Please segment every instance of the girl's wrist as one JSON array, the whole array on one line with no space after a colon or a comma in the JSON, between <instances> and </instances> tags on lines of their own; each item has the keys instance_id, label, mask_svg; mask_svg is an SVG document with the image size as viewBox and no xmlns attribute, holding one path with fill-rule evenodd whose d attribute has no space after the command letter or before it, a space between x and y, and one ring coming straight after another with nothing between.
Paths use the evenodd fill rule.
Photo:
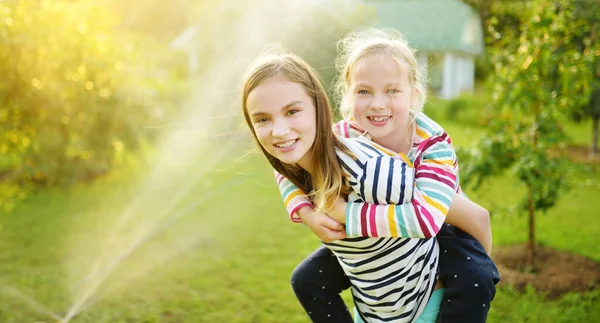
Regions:
<instances>
[{"instance_id":1,"label":"girl's wrist","mask_svg":"<svg viewBox=\"0 0 600 323\"><path fill-rule=\"evenodd\" d=\"M312 217L314 213L314 211L311 206L306 205L308 206L304 206L297 210L298 217L304 222L309 221Z\"/></svg>"}]
</instances>

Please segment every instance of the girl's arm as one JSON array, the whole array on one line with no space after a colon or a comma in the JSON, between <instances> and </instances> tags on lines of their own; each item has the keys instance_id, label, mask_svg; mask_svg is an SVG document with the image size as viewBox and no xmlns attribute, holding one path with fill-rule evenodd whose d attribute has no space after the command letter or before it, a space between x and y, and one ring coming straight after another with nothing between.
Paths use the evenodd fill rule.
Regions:
<instances>
[{"instance_id":1,"label":"girl's arm","mask_svg":"<svg viewBox=\"0 0 600 323\"><path fill-rule=\"evenodd\" d=\"M456 156L449 137L444 131L439 134L424 141L420 145L414 167L414 187L412 187L412 199L410 203L395 205L382 205L349 201L345 210L345 219L339 217L338 212L329 212L330 216L339 222L345 220L348 237L388 237L429 238L435 236L445 221L454 197L457 186L456 166ZM404 187L412 186L413 177L401 175L395 176L391 175L387 178L406 178L406 183L395 184ZM398 166L393 168L390 173L401 171ZM372 185L379 190L384 188Z\"/></svg>"},{"instance_id":2,"label":"girl's arm","mask_svg":"<svg viewBox=\"0 0 600 323\"><path fill-rule=\"evenodd\" d=\"M337 240L346 238L345 226L329 217L327 214L320 212L314 212L312 204L304 192L299 189L290 181L282 175L275 171L276 179L285 204L292 221L298 223L303 223L310 228L319 239L327 243Z\"/></svg>"},{"instance_id":3,"label":"girl's arm","mask_svg":"<svg viewBox=\"0 0 600 323\"><path fill-rule=\"evenodd\" d=\"M447 223L457 227L472 236L482 244L488 255L491 255L492 245L492 234L489 213L486 209L471 201L463 195L455 194L445 223Z\"/></svg>"}]
</instances>

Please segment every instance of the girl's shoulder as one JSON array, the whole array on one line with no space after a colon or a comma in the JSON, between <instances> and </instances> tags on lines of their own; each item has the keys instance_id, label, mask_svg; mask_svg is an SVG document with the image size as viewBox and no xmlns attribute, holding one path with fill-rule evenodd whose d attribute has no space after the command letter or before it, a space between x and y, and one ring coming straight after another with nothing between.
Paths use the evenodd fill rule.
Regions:
<instances>
[{"instance_id":1,"label":"girl's shoulder","mask_svg":"<svg viewBox=\"0 0 600 323\"><path fill-rule=\"evenodd\" d=\"M392 158L398 154L378 144L363 136L355 138L345 138L341 136L337 136L340 141L348 150L352 154L350 157L355 160L361 162L371 158L388 157ZM343 152L339 151L338 155Z\"/></svg>"},{"instance_id":2,"label":"girl's shoulder","mask_svg":"<svg viewBox=\"0 0 600 323\"><path fill-rule=\"evenodd\" d=\"M423 140L433 137L443 135L445 134L445 130L436 122L421 111L416 118L416 128L415 130L418 136Z\"/></svg>"}]
</instances>

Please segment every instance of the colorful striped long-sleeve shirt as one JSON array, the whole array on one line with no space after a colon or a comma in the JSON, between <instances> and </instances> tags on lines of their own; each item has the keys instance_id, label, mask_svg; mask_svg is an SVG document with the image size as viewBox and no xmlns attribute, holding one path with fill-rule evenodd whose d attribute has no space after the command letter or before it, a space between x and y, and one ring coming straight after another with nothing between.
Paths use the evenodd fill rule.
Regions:
<instances>
[{"instance_id":1,"label":"colorful striped long-sleeve shirt","mask_svg":"<svg viewBox=\"0 0 600 323\"><path fill-rule=\"evenodd\" d=\"M374 197L374 203L350 199L347 210L346 229L347 237L393 237L426 238L435 236L444 222L455 192L460 193L460 187L458 183L458 164L450 138L440 126L422 113L417 116L412 147L407 155L398 154L372 142L356 124L344 120L333 126L341 138L353 138L364 145L370 145L375 148L360 158L369 162L360 162L375 168L354 169L354 174L348 173L350 177L363 177L363 183L368 182L364 176L371 176L372 187L363 186L363 190L371 190ZM280 190L290 217L295 222L302 222L295 212L304 206L313 206L306 195L283 176L276 174ZM402 204L391 204L381 203L392 189L377 184L392 175L397 177L387 183L404 187L413 187L410 201ZM399 176L380 163L387 159L371 158L386 156L403 161L402 165L411 169L404 174L414 173L414 176Z\"/></svg>"}]
</instances>

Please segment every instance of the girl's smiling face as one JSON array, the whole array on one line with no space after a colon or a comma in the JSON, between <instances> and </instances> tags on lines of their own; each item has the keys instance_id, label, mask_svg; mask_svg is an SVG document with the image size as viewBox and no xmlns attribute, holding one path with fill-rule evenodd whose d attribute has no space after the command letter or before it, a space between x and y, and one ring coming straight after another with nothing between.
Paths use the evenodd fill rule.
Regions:
<instances>
[{"instance_id":1,"label":"girl's smiling face","mask_svg":"<svg viewBox=\"0 0 600 323\"><path fill-rule=\"evenodd\" d=\"M274 76L253 89L248 95L247 104L247 111L257 138L261 146L274 157L287 164L297 164L306 170L310 172L311 153L316 134L316 109L311 98L299 83L290 82L282 76Z\"/></svg>"},{"instance_id":2,"label":"girl's smiling face","mask_svg":"<svg viewBox=\"0 0 600 323\"><path fill-rule=\"evenodd\" d=\"M374 141L383 143L392 140L398 140L400 136L405 136L409 121L410 110L413 98L414 90L409 81L408 70L404 64L400 64L390 56L383 54L377 54L362 59L357 64L351 76L349 90L349 95L351 95L353 115L360 127L367 131Z\"/></svg>"}]
</instances>

